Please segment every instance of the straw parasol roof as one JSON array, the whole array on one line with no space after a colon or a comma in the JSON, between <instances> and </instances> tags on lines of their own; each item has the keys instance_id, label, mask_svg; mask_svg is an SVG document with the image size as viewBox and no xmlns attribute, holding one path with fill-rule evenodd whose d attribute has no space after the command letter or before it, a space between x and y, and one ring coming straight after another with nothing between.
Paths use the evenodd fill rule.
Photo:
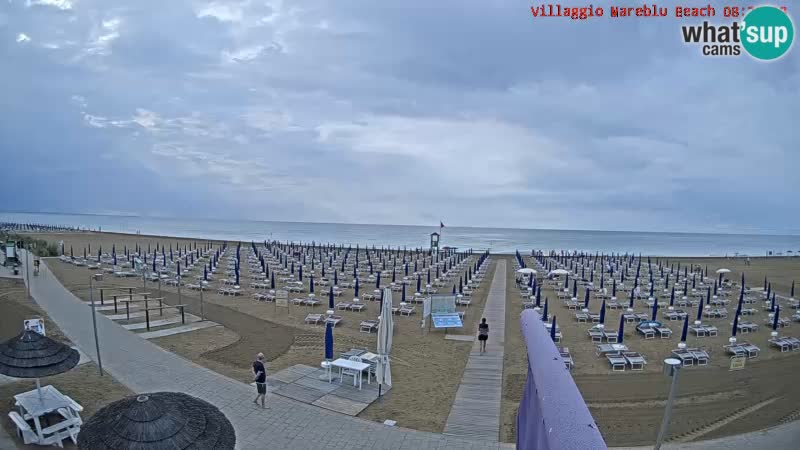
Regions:
<instances>
[{"instance_id":1,"label":"straw parasol roof","mask_svg":"<svg viewBox=\"0 0 800 450\"><path fill-rule=\"evenodd\" d=\"M158 392L149 394L129 397L110 404L100 410L82 426L78 439L78 449L103 450L107 449L124 450L130 449L143 450L169 449L202 450L234 450L236 440L235 433L232 425L222 412L209 403L186 394L173 392Z\"/></svg>"},{"instance_id":2,"label":"straw parasol roof","mask_svg":"<svg viewBox=\"0 0 800 450\"><path fill-rule=\"evenodd\" d=\"M39 378L67 372L78 364L80 357L78 351L34 331L28 330L0 345L0 374L18 378Z\"/></svg>"}]
</instances>

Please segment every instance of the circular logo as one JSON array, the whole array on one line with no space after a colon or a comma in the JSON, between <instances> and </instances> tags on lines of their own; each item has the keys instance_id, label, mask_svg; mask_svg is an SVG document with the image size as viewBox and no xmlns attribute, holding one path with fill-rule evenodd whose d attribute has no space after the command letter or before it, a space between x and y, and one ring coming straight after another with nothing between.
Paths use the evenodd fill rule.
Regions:
<instances>
[{"instance_id":1,"label":"circular logo","mask_svg":"<svg viewBox=\"0 0 800 450\"><path fill-rule=\"evenodd\" d=\"M753 9L748 12L742 21L741 34L740 38L744 49L754 58L767 61L779 58L788 52L793 43L794 33L794 26L791 19L786 12L779 8L771 6L762 6Z\"/></svg>"}]
</instances>

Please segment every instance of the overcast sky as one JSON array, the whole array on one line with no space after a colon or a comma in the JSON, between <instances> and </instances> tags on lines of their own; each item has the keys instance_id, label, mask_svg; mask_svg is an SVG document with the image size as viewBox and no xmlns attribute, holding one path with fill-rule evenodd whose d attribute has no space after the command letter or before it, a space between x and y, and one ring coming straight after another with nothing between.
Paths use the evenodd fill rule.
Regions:
<instances>
[{"instance_id":1,"label":"overcast sky","mask_svg":"<svg viewBox=\"0 0 800 450\"><path fill-rule=\"evenodd\" d=\"M533 19L526 0L287 1L97 0L0 0L0 155L5 166L0 209L337 222L480 226L661 231L800 232L800 155L800 54L796 48L778 62L760 63L748 58L709 58L680 41L681 19L601 19L579 22L561 18Z\"/></svg>"}]
</instances>

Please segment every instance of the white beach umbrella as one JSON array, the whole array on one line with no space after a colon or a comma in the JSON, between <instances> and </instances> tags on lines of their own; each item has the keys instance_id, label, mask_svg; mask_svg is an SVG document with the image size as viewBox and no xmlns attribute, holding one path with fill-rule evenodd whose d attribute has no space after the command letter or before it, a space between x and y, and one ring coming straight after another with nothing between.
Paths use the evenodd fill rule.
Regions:
<instances>
[{"instance_id":1,"label":"white beach umbrella","mask_svg":"<svg viewBox=\"0 0 800 450\"><path fill-rule=\"evenodd\" d=\"M392 292L390 288L385 288L382 304L382 308L378 330L378 335L377 352L379 356L376 373L376 379L379 384L379 392L383 384L392 385L389 355L391 351L393 335L392 296Z\"/></svg>"},{"instance_id":2,"label":"white beach umbrella","mask_svg":"<svg viewBox=\"0 0 800 450\"><path fill-rule=\"evenodd\" d=\"M732 271L729 269L725 268L721 268L717 270L716 273L720 274L725 273L729 273Z\"/></svg>"},{"instance_id":3,"label":"white beach umbrella","mask_svg":"<svg viewBox=\"0 0 800 450\"><path fill-rule=\"evenodd\" d=\"M537 272L536 270L529 268L523 268L519 269L515 272L522 274L536 274Z\"/></svg>"},{"instance_id":4,"label":"white beach umbrella","mask_svg":"<svg viewBox=\"0 0 800 450\"><path fill-rule=\"evenodd\" d=\"M567 275L569 272L567 270L563 269L556 269L552 271L551 270L550 274L557 275Z\"/></svg>"}]
</instances>

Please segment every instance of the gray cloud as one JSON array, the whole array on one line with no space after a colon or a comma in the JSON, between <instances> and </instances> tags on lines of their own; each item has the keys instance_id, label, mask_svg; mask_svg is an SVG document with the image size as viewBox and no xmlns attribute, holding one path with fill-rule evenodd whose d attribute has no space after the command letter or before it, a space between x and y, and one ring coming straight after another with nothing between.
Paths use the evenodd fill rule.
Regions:
<instances>
[{"instance_id":1,"label":"gray cloud","mask_svg":"<svg viewBox=\"0 0 800 450\"><path fill-rule=\"evenodd\" d=\"M800 61L795 50L777 63L761 64L746 58L708 59L680 41L680 19L598 19L581 22L558 18L533 19L526 3L492 1L470 4L448 0L438 2L294 1L13 0L0 4L1 107L0 150L5 159L39 174L37 185L18 197L3 199L9 208L84 212L108 210L171 215L214 215L259 219L421 224L439 221L466 225L545 228L800 232L797 212L788 207L799 190L796 119L800 114ZM60 188L69 179L69 192Z\"/></svg>"}]
</instances>

